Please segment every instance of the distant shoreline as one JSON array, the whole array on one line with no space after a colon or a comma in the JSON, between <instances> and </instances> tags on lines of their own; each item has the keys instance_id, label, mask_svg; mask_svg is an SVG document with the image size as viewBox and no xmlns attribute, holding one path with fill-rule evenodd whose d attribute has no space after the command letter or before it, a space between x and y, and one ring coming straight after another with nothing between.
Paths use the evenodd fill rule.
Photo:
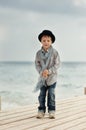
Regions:
<instances>
[{"instance_id":1,"label":"distant shoreline","mask_svg":"<svg viewBox=\"0 0 86 130\"><path fill-rule=\"evenodd\" d=\"M32 64L36 61L0 61L0 63L32 63ZM86 65L86 61L61 61L61 63L68 63L66 64L75 63L85 63Z\"/></svg>"}]
</instances>

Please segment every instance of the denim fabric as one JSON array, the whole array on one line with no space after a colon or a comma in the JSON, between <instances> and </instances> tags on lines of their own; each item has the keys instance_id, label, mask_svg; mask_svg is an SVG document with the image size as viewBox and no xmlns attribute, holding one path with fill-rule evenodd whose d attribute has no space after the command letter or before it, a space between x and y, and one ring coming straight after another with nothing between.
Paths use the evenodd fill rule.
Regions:
<instances>
[{"instance_id":1,"label":"denim fabric","mask_svg":"<svg viewBox=\"0 0 86 130\"><path fill-rule=\"evenodd\" d=\"M44 85L40 90L40 93L38 98L39 102L38 112L39 111L47 112L46 111L46 104L45 106L46 100L46 93L47 95L47 102L48 112L51 111L55 111L56 107L55 109L55 93L56 81L53 85L45 87ZM47 92L48 92L48 93L47 94Z\"/></svg>"}]
</instances>

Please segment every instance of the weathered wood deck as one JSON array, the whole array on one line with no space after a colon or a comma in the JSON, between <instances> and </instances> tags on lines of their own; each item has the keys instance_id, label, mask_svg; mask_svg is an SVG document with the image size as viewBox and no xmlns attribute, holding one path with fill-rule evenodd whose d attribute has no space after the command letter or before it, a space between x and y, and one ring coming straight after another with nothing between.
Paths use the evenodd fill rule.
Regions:
<instances>
[{"instance_id":1,"label":"weathered wood deck","mask_svg":"<svg viewBox=\"0 0 86 130\"><path fill-rule=\"evenodd\" d=\"M54 119L49 119L48 116L48 112L46 115L43 119L36 119L37 109L37 104L29 106L27 106L17 109L10 111L1 111L0 114L0 130L86 130L86 96L81 96L79 97L75 97L71 99L69 99L61 100L57 101L57 105L56 118Z\"/></svg>"}]
</instances>

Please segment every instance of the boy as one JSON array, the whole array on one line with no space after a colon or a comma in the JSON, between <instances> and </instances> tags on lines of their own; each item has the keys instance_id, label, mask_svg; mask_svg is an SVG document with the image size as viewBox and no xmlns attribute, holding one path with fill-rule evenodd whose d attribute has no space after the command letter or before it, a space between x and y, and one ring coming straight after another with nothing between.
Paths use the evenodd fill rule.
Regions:
<instances>
[{"instance_id":1,"label":"boy","mask_svg":"<svg viewBox=\"0 0 86 130\"><path fill-rule=\"evenodd\" d=\"M52 43L54 43L55 39L55 37L53 33L49 30L44 30L43 32L39 34L38 38L41 43L42 47L41 48L36 54L35 65L38 72L40 76L39 81L37 85L36 90L39 90L40 88L40 93L38 98L39 102L38 113L37 118L43 118L45 114L46 110L45 102L46 98L46 92L47 94L47 103L49 115L50 120L51 119L55 118L55 90L57 79L57 70L59 66L60 62L60 60L58 52L52 47Z\"/></svg>"}]
</instances>

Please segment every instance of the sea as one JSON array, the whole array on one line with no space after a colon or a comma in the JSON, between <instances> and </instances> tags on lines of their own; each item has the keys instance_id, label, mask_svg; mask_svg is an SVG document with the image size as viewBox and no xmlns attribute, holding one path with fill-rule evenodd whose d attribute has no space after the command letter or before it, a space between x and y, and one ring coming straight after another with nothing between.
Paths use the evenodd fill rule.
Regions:
<instances>
[{"instance_id":1,"label":"sea","mask_svg":"<svg viewBox=\"0 0 86 130\"><path fill-rule=\"evenodd\" d=\"M0 62L0 89L1 105L1 109L3 110L14 109L18 107L33 104L38 103L38 99L39 91L38 92L34 92L34 89L36 86L38 79L39 76L37 71L36 71L34 62ZM56 100L64 99L68 98L72 98L72 97L84 95L84 89L86 86L86 62L62 62L59 69L58 68L58 73L57 84L55 94L56 92Z\"/></svg>"}]
</instances>

